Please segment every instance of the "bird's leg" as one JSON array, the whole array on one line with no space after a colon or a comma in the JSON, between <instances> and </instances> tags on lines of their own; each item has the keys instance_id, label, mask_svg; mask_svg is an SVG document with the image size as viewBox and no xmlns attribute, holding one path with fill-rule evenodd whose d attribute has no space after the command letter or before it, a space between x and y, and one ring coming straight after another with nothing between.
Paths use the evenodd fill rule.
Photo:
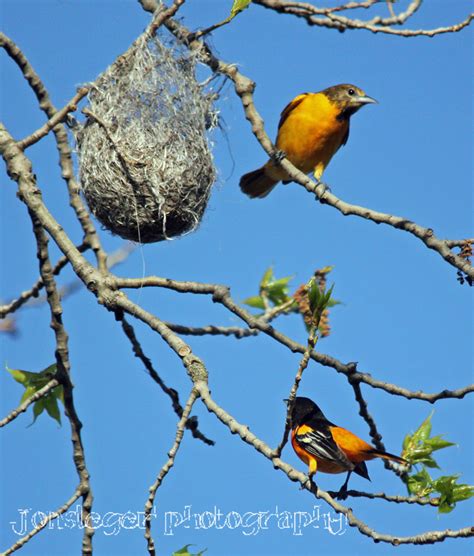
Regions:
<instances>
[{"instance_id":1,"label":"bird's leg","mask_svg":"<svg viewBox=\"0 0 474 556\"><path fill-rule=\"evenodd\" d=\"M318 486L314 483L313 479L313 475L314 476L317 470L317 461L314 459L309 460L308 478L304 485L301 486L301 490L302 489L306 487L311 491L313 492L313 488L316 495L317 494Z\"/></svg>"},{"instance_id":2,"label":"bird's leg","mask_svg":"<svg viewBox=\"0 0 474 556\"><path fill-rule=\"evenodd\" d=\"M347 488L350 476L351 476L352 470L349 470L346 479L344 483L341 487L339 491L336 496L336 499L343 500L347 498Z\"/></svg>"},{"instance_id":3,"label":"bird's leg","mask_svg":"<svg viewBox=\"0 0 474 556\"><path fill-rule=\"evenodd\" d=\"M300 490L304 490L306 488L310 491L317 495L318 491L318 487L316 483L315 483L313 479L314 473L313 474L309 473L307 477L307 479L305 483L304 483L300 486Z\"/></svg>"},{"instance_id":4,"label":"bird's leg","mask_svg":"<svg viewBox=\"0 0 474 556\"><path fill-rule=\"evenodd\" d=\"M315 193L317 198L320 202L324 203L324 196L326 192L330 192L330 188L324 183L321 180L324 170L325 166L321 163L314 168L313 176L317 184L315 189Z\"/></svg>"}]
</instances>

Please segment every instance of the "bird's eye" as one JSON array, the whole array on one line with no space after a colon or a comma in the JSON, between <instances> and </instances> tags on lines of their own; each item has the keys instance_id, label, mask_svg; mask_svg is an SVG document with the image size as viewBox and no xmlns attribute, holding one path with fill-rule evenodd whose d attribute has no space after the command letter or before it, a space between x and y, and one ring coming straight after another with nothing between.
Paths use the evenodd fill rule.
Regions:
<instances>
[{"instance_id":1,"label":"bird's eye","mask_svg":"<svg viewBox=\"0 0 474 556\"><path fill-rule=\"evenodd\" d=\"M355 94L355 90L351 88L349 90L348 88L348 93L351 97L352 96Z\"/></svg>"}]
</instances>

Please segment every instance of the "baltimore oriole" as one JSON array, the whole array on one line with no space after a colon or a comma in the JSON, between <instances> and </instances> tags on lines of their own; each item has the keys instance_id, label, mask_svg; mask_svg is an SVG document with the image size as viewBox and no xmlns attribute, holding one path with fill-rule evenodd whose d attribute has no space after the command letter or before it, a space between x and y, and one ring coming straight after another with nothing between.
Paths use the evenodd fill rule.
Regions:
<instances>
[{"instance_id":1,"label":"baltimore oriole","mask_svg":"<svg viewBox=\"0 0 474 556\"><path fill-rule=\"evenodd\" d=\"M303 93L292 100L284 109L279 122L276 146L297 168L306 174L313 171L315 178L319 181L325 169L338 149L347 142L349 135L350 117L364 105L378 102L368 96L359 88L350 84L340 84L316 93ZM262 198L268 195L278 182L289 183L289 178L285 171L273 160L269 160L264 166L241 177L240 186L243 192L252 198Z\"/></svg>"},{"instance_id":2,"label":"baltimore oriole","mask_svg":"<svg viewBox=\"0 0 474 556\"><path fill-rule=\"evenodd\" d=\"M310 398L296 397L294 403L291 414L291 441L293 448L300 459L309 466L308 476L311 481L317 470L326 473L334 474L347 472L347 478L339 492L339 497L343 497L346 491L349 478L352 472L370 480L365 461L378 457L407 465L407 461L400 457L377 449L347 430L338 426L326 419L320 408Z\"/></svg>"}]
</instances>

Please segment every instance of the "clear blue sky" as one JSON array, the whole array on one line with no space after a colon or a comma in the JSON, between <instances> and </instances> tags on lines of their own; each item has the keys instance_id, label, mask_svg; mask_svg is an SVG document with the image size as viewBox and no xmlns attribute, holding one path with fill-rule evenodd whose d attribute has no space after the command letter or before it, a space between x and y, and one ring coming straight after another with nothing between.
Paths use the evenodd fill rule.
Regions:
<instances>
[{"instance_id":1,"label":"clear blue sky","mask_svg":"<svg viewBox=\"0 0 474 556\"><path fill-rule=\"evenodd\" d=\"M317 203L299 186L278 187L265 201L249 201L238 189L239 176L265 162L265 156L249 128L231 86L225 86L219 104L226 131L214 133L214 154L219 177L200 230L177 241L144 246L116 271L129 277L149 274L228 284L238 301L257 292L260 276L271 263L278 276L295 275L294 285L305 282L315 268L333 264L334 296L345 303L331 311L332 334L318 349L343 361L359 361L359 369L408 388L433 392L472 383L472 291L456 282L456 271L409 234L341 214ZM281 109L294 95L352 81L381 103L364 109L353 118L350 141L334 158L324 177L335 194L348 201L406 217L433 228L440 237L460 238L472 235L472 30L436 37L410 39L310 28L303 22L252 6L225 28L215 32L211 42L222 59L238 63L243 73L257 81L255 100L273 139ZM70 337L72 373L97 512L142 512L148 489L165 460L174 436L176 419L168 401L143 370L114 319L86 292L79 292L64 303L64 318ZM468 543L457 540L420 548L377 545L350 528L337 537L322 529L306 529L299 536L274 524L255 535L242 535L242 530L179 528L164 536L165 512L212 512L216 506L222 512L297 511L329 511L221 425L197 403L200 426L217 443L213 449L186 435L174 469L158 492L153 530L159 554L168 555L188 542L207 549L209 556L321 554L467 554ZM73 97L76 85L93 80L144 29L150 17L133 1L2 1L2 28L22 48L48 88L57 107ZM281 436L285 407L281 400L288 394L300 358L264 336L242 340L212 337L188 339L209 369L211 390L217 402L273 446ZM31 411L1 431L0 536L2 550L17 539L9 522L19 520L18 509L55 510L71 495L76 485L67 421L62 428L44 415L30 429ZM15 186L2 174L0 191L2 298L7 299L30 287L38 276L35 248L25 207L15 198ZM450 514L437 517L436 510L355 499L349 501L357 515L379 531L407 535L427 530L465 527L472 521L473 502L463 502ZM462 473L462 481L473 484L473 405L471 399L437 402L433 419L434 431L459 445L438 454L444 474ZM28 370L41 370L54 361L54 343L46 307L21 311L18 338L1 337L1 364ZM368 439L368 430L345 378L312 362L306 371L300 392L318 401L329 418ZM165 320L194 325L239 323L210 300L160 291L131 292L131 297ZM388 450L399 453L404 435L416 428L432 409L430 405L363 388ZM24 137L45 121L17 68L2 54L2 119L14 137ZM52 138L28 151L49 208L76 241L81 240L58 170ZM191 385L177 357L152 332L137 324L138 337L164 379L185 398ZM468 0L432 0L411 21L412 28L432 27L461 21L473 7ZM79 553L80 530L43 531L22 551L26 555L69 555ZM96 554L113 556L145 553L143 531L122 529L116 536L97 531L94 540ZM181 11L189 28L206 26L226 17L231 1L190 0ZM354 476L353 488L404 495L404 485L378 461L369 463L372 484ZM0 375L1 416L16 406L23 389L2 371ZM297 315L276 322L277 327L304 343L306 331ZM342 476L319 475L318 480L323 489L339 488ZM116 249L122 241L106 232L100 232L107 249ZM282 457L302 471L305 467L288 447ZM73 273L66 269L60 282L70 281Z\"/></svg>"}]
</instances>

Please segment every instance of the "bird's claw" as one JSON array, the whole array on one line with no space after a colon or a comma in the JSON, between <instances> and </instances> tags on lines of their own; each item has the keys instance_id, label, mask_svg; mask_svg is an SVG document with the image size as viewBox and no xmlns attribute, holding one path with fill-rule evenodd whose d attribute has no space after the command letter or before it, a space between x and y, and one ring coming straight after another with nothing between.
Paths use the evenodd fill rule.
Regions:
<instances>
[{"instance_id":1,"label":"bird's claw","mask_svg":"<svg viewBox=\"0 0 474 556\"><path fill-rule=\"evenodd\" d=\"M279 165L284 158L286 157L286 153L282 150L275 150L271 157L273 161L276 165Z\"/></svg>"},{"instance_id":2,"label":"bird's claw","mask_svg":"<svg viewBox=\"0 0 474 556\"><path fill-rule=\"evenodd\" d=\"M308 475L306 481L300 486L300 490L308 489L312 492L317 495L318 491L318 488L316 484L313 479L313 475Z\"/></svg>"},{"instance_id":3,"label":"bird's claw","mask_svg":"<svg viewBox=\"0 0 474 556\"><path fill-rule=\"evenodd\" d=\"M318 181L318 183L315 189L315 192L318 200L322 203L324 203L324 196L327 192L331 192L331 189L324 183L320 181Z\"/></svg>"},{"instance_id":4,"label":"bird's claw","mask_svg":"<svg viewBox=\"0 0 474 556\"><path fill-rule=\"evenodd\" d=\"M335 498L338 500L343 500L347 499L348 495L347 491L347 487L344 486L336 493Z\"/></svg>"}]
</instances>

